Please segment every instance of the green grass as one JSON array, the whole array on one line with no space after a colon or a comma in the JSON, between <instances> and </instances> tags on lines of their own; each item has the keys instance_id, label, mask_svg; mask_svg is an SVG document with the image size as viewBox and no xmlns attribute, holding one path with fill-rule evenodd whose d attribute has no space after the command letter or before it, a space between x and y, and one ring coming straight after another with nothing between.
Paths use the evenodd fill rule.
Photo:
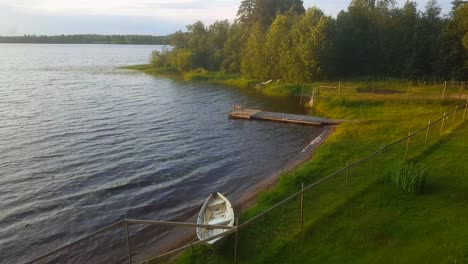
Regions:
<instances>
[{"instance_id":1,"label":"green grass","mask_svg":"<svg viewBox=\"0 0 468 264\"><path fill-rule=\"evenodd\" d=\"M343 208L321 219L308 227L305 233L280 249L281 254L274 254L264 262L274 261L276 263L468 263L468 211L466 207L468 200L468 157L464 155L468 150L467 134L468 126L464 125L452 135L431 148L416 160L427 165L430 179L427 192L423 195L416 195L397 190L383 180L378 181L353 199Z\"/></svg>"},{"instance_id":2,"label":"green grass","mask_svg":"<svg viewBox=\"0 0 468 264\"><path fill-rule=\"evenodd\" d=\"M316 155L309 161L292 171L283 174L274 189L260 194L254 207L241 215L241 223L261 212L282 199L299 190L301 183L309 184L344 166L348 160L356 160L392 141L406 136L408 131L414 131L426 125L428 120L434 120L453 107L433 102L417 102L405 103L401 100L377 102L363 100L359 101L347 101L334 105L324 100L321 107L329 110L331 116L350 118L358 116L365 103L366 122L350 123L339 126L336 132L316 151ZM330 217L341 212L370 189L383 187L377 190L377 195L386 190L393 192L389 195L403 195L400 189L386 182L383 175L394 171L395 164L403 160L406 141L386 149L382 159L382 176L377 172L378 156L372 158L358 167L352 169L349 184L349 202L344 204L344 173L320 185L305 195L305 226L313 233L321 230ZM303 244L304 250L317 248L316 242L312 242L299 240L299 203L296 198L281 207L276 209L241 232L239 246L239 263L271 263L275 259L281 259L285 263L303 263L309 256L302 258L293 258L297 253L293 249ZM196 263L195 260L201 263L231 263L233 243L232 238L212 247L202 247L197 249L196 260L187 252L176 263ZM429 150L438 149L440 138L438 126L430 131L428 147L424 145L424 132L413 139L408 155L411 159L416 160L431 154ZM374 262L370 259L358 259L344 253L335 262ZM449 167L459 160L450 158L459 155L464 151L456 151L447 156L446 165ZM349 243L360 243L361 230L353 234L357 240ZM438 182L432 181L434 168L430 167L431 189ZM403 200L395 200L395 206L406 207ZM342 242L338 234L329 246ZM467 142L466 136L457 138L458 142ZM367 205L366 210L372 211L379 209ZM409 199L421 200L421 197L405 196ZM284 254L285 248L292 251L291 255ZM408 240L418 239L408 233ZM340 252L331 248L327 250L336 254ZM318 259L317 263L327 262L324 258ZM449 169L445 174L458 173ZM283 252L280 257L275 252ZM372 257L372 251L366 252ZM463 244L455 243L457 247ZM421 196L426 197L430 193Z\"/></svg>"},{"instance_id":3,"label":"green grass","mask_svg":"<svg viewBox=\"0 0 468 264\"><path fill-rule=\"evenodd\" d=\"M408 155L409 160L428 166L429 179L426 191L421 195L406 193L398 187L389 183L385 176L395 170L395 165L403 161L406 141L388 148L382 154L380 171L378 155L350 170L348 199L345 203L345 173L340 174L304 194L305 207L304 216L305 233L300 235L299 200L293 199L242 230L239 236L239 263L408 263L421 262L450 263L466 261L467 244L459 238L467 235L466 214L467 160L459 161L466 151L467 138L466 125L456 129L458 122L452 127L451 120L447 120L442 138L439 123L430 129L427 145L423 133L411 139ZM361 122L341 124L336 130L316 152L312 158L292 171L284 172L273 189L259 194L255 206L240 214L240 223L244 222L300 189L301 183L307 185L345 166L347 161L357 160L385 145L425 126L429 120L434 121L453 109L457 99L454 87L447 88L446 101L441 104L442 87L438 84L416 84L407 96L408 82L400 80L387 80L376 82L375 89L405 91L404 93L380 94L369 92L358 92L358 88L374 89L374 84L365 80L341 82L341 89L321 88L315 103L315 112L330 118L356 119ZM176 263L233 263L233 240L232 236L212 246L201 246L188 251L175 260ZM201 81L237 87L254 89L255 80L246 80L234 75L205 72L191 73L187 80L197 79ZM303 85L273 83L260 89L263 93L269 95L299 95ZM304 94L310 94L313 87L339 85L336 81L304 85Z\"/></svg>"},{"instance_id":4,"label":"green grass","mask_svg":"<svg viewBox=\"0 0 468 264\"><path fill-rule=\"evenodd\" d=\"M412 162L408 162L404 161L396 165L394 171L390 172L389 177L389 181L404 190L405 192L418 194L423 192L428 180L427 167L421 164L417 164Z\"/></svg>"}]
</instances>

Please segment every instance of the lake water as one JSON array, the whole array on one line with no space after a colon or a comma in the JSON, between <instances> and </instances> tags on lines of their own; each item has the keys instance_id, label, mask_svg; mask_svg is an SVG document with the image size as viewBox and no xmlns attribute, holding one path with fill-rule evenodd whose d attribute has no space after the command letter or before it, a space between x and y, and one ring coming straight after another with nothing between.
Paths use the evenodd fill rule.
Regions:
<instances>
[{"instance_id":1,"label":"lake water","mask_svg":"<svg viewBox=\"0 0 468 264\"><path fill-rule=\"evenodd\" d=\"M317 128L266 122L255 122L228 119L230 105L244 101L271 110L295 112L300 111L286 106L292 102L297 105L300 99L265 98L253 91L249 92L198 83L183 83L118 69L117 66L146 63L151 50L162 48L157 46L82 45L20 45L0 44L0 263L16 263L25 261L88 234L123 218L126 213L129 218L185 221L196 212L209 193L217 191L225 194L234 202L252 187L280 169L322 131ZM103 252L83 253L97 255Z\"/></svg>"}]
</instances>

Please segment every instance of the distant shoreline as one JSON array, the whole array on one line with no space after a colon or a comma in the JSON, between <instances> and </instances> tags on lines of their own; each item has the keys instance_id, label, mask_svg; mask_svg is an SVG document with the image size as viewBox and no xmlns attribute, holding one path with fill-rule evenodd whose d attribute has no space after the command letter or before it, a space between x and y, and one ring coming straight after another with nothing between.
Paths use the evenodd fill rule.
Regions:
<instances>
[{"instance_id":1,"label":"distant shoreline","mask_svg":"<svg viewBox=\"0 0 468 264\"><path fill-rule=\"evenodd\" d=\"M139 35L107 35L85 34L80 34L76 35L54 35L50 36L44 35L36 36L38 35L10 36L0 36L0 43L9 44L95 44L130 45L167 45L168 40L168 36Z\"/></svg>"},{"instance_id":2,"label":"distant shoreline","mask_svg":"<svg viewBox=\"0 0 468 264\"><path fill-rule=\"evenodd\" d=\"M126 43L58 43L60 42L54 43L50 43L30 42L0 42L0 44L38 44L43 45L52 44L71 45L125 45L146 46L150 45L153 46L161 46L166 44L146 44Z\"/></svg>"}]
</instances>

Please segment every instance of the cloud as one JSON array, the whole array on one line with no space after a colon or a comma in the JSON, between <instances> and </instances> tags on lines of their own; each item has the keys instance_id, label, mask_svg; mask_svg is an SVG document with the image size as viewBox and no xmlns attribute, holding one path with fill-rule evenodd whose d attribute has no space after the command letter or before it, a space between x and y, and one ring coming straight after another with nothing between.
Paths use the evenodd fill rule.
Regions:
<instances>
[{"instance_id":1,"label":"cloud","mask_svg":"<svg viewBox=\"0 0 468 264\"><path fill-rule=\"evenodd\" d=\"M0 0L12 8L15 8L22 12L30 13L38 15L57 15L80 16L136 16L169 18L188 20L192 20L197 17L211 19L234 18L238 3L232 0L203 1L201 0L176 0L172 1L164 0L98 0L43 0L39 1L35 0Z\"/></svg>"},{"instance_id":2,"label":"cloud","mask_svg":"<svg viewBox=\"0 0 468 264\"><path fill-rule=\"evenodd\" d=\"M66 34L89 33L108 34L117 33L122 34L126 33L139 34L168 34L180 29L185 29L185 25L200 20L208 24L217 20L234 19L241 0L0 0L0 35L25 34ZM304 0L305 7L318 6L327 14L334 16L341 10L346 9L351 0ZM451 7L450 0L439 0L444 13L448 13ZM417 0L419 9L423 10L427 0ZM398 0L398 5L403 5L406 0Z\"/></svg>"}]
</instances>

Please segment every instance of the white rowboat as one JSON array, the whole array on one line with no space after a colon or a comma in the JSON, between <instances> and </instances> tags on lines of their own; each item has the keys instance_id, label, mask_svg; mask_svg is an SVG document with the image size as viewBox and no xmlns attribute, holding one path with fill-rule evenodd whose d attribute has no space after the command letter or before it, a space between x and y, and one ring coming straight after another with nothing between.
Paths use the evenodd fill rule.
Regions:
<instances>
[{"instance_id":1,"label":"white rowboat","mask_svg":"<svg viewBox=\"0 0 468 264\"><path fill-rule=\"evenodd\" d=\"M207 198L202 207L199 214L197 221L198 224L211 225L219 225L234 226L234 212L231 204L228 199L218 192L214 192ZM200 228L199 226L196 230L197 235L200 240L206 239L210 237L227 231L227 229L220 229ZM212 244L221 238L217 238L212 240L206 243Z\"/></svg>"}]
</instances>

